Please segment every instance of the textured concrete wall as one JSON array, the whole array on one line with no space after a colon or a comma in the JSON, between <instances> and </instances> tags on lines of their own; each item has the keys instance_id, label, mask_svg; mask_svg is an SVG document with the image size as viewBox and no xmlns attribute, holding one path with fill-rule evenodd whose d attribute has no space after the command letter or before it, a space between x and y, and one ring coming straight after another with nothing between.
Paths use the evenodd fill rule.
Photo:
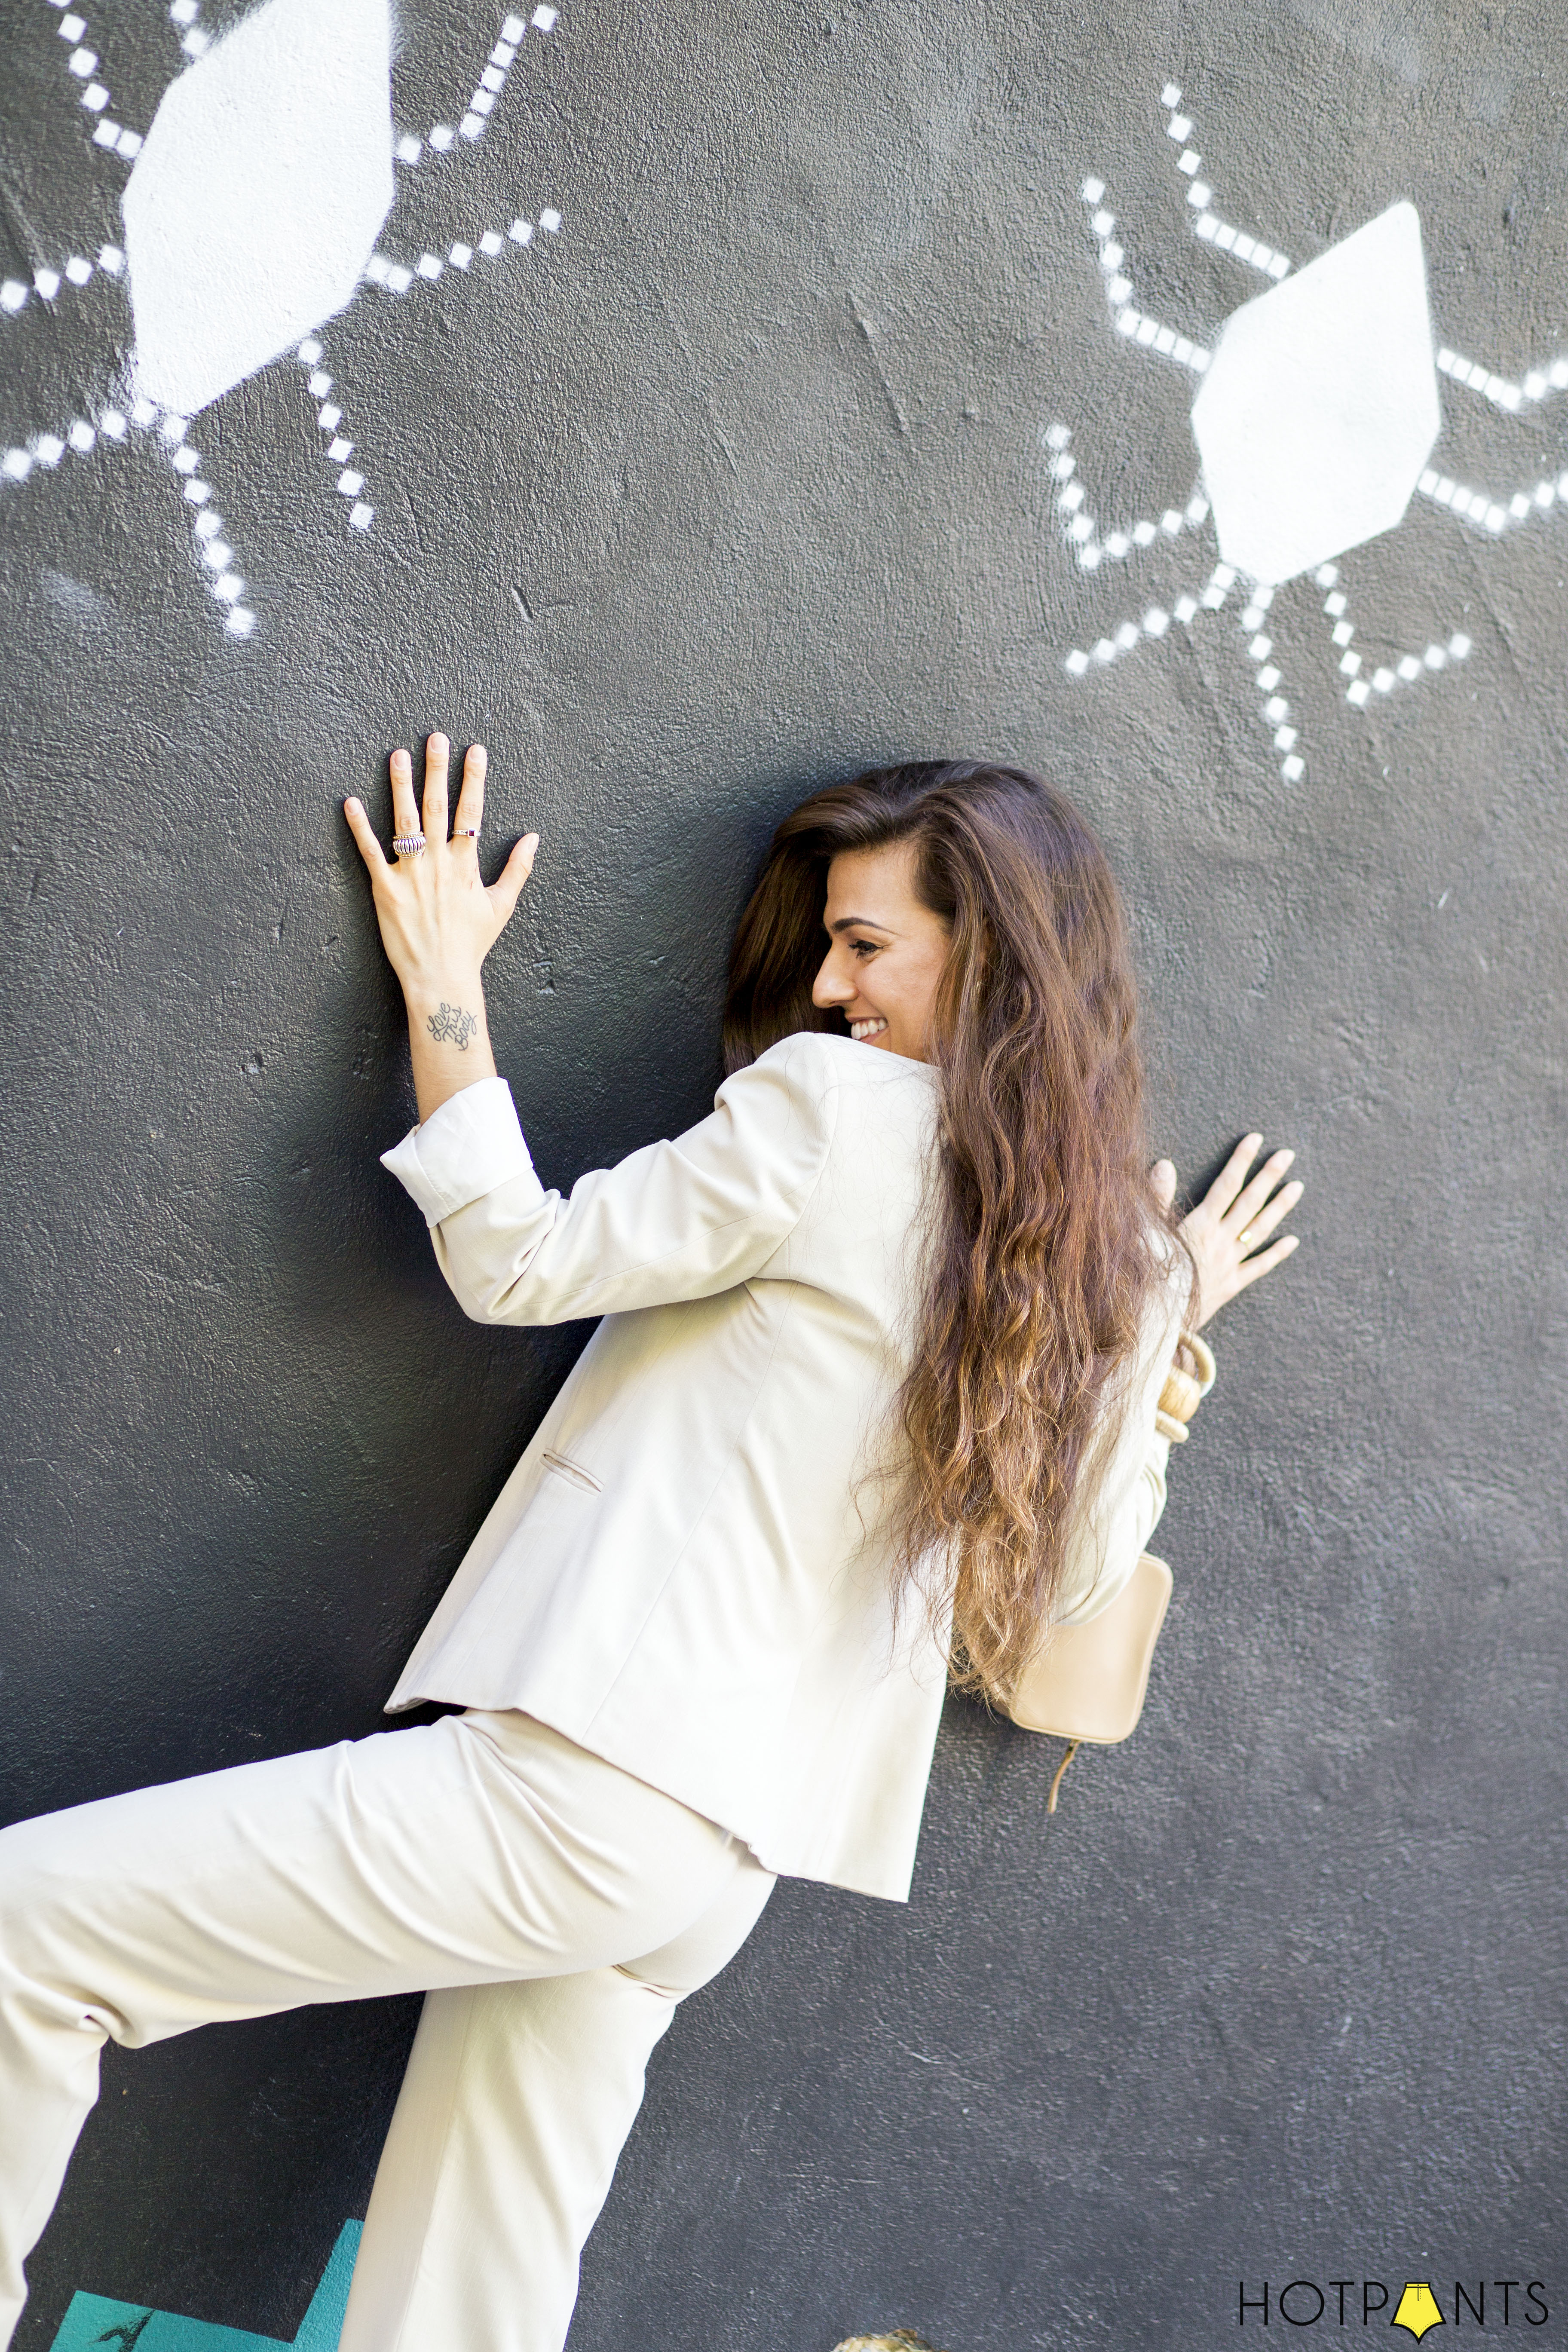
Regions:
<instances>
[{"instance_id":1,"label":"textured concrete wall","mask_svg":"<svg viewBox=\"0 0 1568 2352\"><path fill-rule=\"evenodd\" d=\"M1255 656L1239 595L1075 679L1064 659L1212 578L1213 523L1085 572L1065 542L1043 434L1063 422L1101 530L1184 507L1195 486L1191 371L1114 331L1081 183L1101 177L1143 310L1200 343L1268 279L1196 237L1160 91L1180 84L1216 214L1302 265L1401 197L1421 214L1436 339L1514 385L1568 349L1563 58L1558 9L1345 0L718 5L570 0L472 149L405 175L384 242L401 257L558 205L560 235L399 298L367 289L325 336L375 523L351 530L298 363L277 362L192 424L258 626L231 638L196 562L174 475L146 435L0 485L5 601L5 1804L17 1814L371 1729L395 1668L582 1336L470 1328L439 1284L417 1216L374 1160L412 1116L395 1000L337 801L354 788L384 813L384 751L434 723L491 746L491 833L542 828L538 880L491 965L492 1027L543 1171L559 1181L699 1116L710 1092L726 936L770 824L805 789L877 756L966 750L1036 761L1069 785L1102 830L1132 901L1158 1049L1156 1141L1195 1175L1247 1124L1297 1146L1309 1186L1291 1267L1220 1320L1221 1381L1175 1470L1162 1543L1177 1580L1142 1726L1124 1749L1079 1757L1047 1822L1054 1747L951 1706L908 1911L790 1885L728 1976L677 2021L586 2266L574 2352L804 2352L901 2321L956 2352L1147 2345L1204 2352L1237 2324L1237 2284L1310 2279L1546 2281L1552 2343L1563 2319L1563 961L1568 517L1554 507L1494 532L1416 494L1405 522L1340 566L1365 672L1462 635L1468 656L1354 708L1313 580L1279 587ZM414 2013L377 2003L213 2032L110 2064L19 2340L37 2352L77 2286L291 2336L345 2214L361 2212ZM6 0L0 97L0 278L115 242L127 162L94 144L47 0ZM101 273L0 319L0 448L102 412L132 340L124 290ZM1443 377L1443 475L1508 496L1568 467L1568 396L1504 402ZM409 0L393 86L400 126L449 119L496 24L469 6ZM180 53L160 9L100 5L88 29L118 121L145 129ZM1271 659L1305 772L1287 782L1255 676Z\"/></svg>"}]
</instances>

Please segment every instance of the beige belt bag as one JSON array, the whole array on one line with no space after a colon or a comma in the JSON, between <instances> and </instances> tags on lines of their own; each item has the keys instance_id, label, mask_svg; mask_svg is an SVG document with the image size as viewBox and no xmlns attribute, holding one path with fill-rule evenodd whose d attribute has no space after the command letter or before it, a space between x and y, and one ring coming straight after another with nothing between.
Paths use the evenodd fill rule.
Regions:
<instances>
[{"instance_id":1,"label":"beige belt bag","mask_svg":"<svg viewBox=\"0 0 1568 2352\"><path fill-rule=\"evenodd\" d=\"M1139 1558L1131 1579L1115 1601L1087 1623L1054 1625L1020 1680L1007 1713L1021 1727L1070 1742L1051 1784L1047 1810L1054 1812L1061 1779L1080 1743L1110 1745L1124 1739L1137 1725L1143 1705L1151 1660L1173 1588L1171 1570L1162 1559L1145 1553ZM1154 1414L1156 1431L1173 1444L1184 1443L1193 1415L1216 1377L1211 1349L1195 1333L1183 1331Z\"/></svg>"},{"instance_id":2,"label":"beige belt bag","mask_svg":"<svg viewBox=\"0 0 1568 2352\"><path fill-rule=\"evenodd\" d=\"M1079 1744L1115 1744L1128 1737L1139 1720L1144 1700L1151 1661L1173 1590L1173 1575L1166 1562L1144 1553L1118 1599L1087 1623L1057 1625L1019 1681L1009 1711L1012 1720L1024 1728L1070 1742L1051 1786L1047 1811L1055 1811L1060 1780Z\"/></svg>"}]
</instances>

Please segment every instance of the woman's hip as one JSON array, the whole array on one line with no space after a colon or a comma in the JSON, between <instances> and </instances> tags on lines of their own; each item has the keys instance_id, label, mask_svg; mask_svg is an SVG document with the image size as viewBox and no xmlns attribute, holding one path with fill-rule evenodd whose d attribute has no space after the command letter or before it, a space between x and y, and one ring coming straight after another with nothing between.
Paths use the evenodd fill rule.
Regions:
<instances>
[{"instance_id":1,"label":"woman's hip","mask_svg":"<svg viewBox=\"0 0 1568 2352\"><path fill-rule=\"evenodd\" d=\"M761 1909L749 1889L760 1865L722 1829L529 1717L473 1714L147 1789L16 1825L0 1834L0 1993L24 1980L120 2041L138 2045L212 2018L250 2016L304 2003L628 1965L679 1941L713 1908Z\"/></svg>"}]
</instances>

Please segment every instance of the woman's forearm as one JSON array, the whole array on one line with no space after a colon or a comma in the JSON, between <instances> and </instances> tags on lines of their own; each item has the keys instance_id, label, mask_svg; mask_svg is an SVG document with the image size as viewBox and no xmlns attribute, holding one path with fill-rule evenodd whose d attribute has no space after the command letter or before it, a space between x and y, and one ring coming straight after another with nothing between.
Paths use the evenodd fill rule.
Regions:
<instances>
[{"instance_id":1,"label":"woman's forearm","mask_svg":"<svg viewBox=\"0 0 1568 2352\"><path fill-rule=\"evenodd\" d=\"M497 1075L488 1028L482 983L477 973L470 977L452 976L420 982L405 988L411 1054L419 1119L422 1124L447 1099L468 1086Z\"/></svg>"}]
</instances>

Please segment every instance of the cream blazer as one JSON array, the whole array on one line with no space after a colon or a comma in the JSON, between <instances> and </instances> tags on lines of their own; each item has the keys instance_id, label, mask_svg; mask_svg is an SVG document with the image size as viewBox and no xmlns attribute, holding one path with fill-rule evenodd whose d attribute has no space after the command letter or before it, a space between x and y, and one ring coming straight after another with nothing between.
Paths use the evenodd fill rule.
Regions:
<instances>
[{"instance_id":1,"label":"cream blazer","mask_svg":"<svg viewBox=\"0 0 1568 2352\"><path fill-rule=\"evenodd\" d=\"M457 1094L384 1158L426 1214L443 1276L472 1319L521 1325L603 1318L477 1536L387 1701L389 1712L427 1700L524 1711L741 1836L769 1870L906 1900L945 1682L945 1628L931 1629L917 1602L894 1609L878 1486L866 1480L906 1365L919 1282L919 1219L932 1153L939 1079L934 1068L839 1036L803 1033L780 1042L720 1087L711 1117L578 1181L566 1200L537 1181L505 1081L488 1078ZM1174 1315L1161 1315L1125 1402L1125 1420L1073 1551L1067 1617L1092 1617L1121 1591L1164 1504L1167 1444L1154 1431L1155 1404L1178 1336Z\"/></svg>"}]
</instances>

